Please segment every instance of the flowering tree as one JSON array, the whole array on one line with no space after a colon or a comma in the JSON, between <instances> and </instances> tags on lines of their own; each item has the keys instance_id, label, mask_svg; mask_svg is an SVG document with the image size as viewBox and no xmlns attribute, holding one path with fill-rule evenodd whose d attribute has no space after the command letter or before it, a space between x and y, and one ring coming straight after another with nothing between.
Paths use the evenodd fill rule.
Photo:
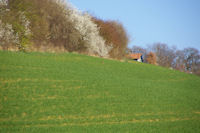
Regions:
<instances>
[{"instance_id":1,"label":"flowering tree","mask_svg":"<svg viewBox=\"0 0 200 133\"><path fill-rule=\"evenodd\" d=\"M75 8L71 8L70 13L69 12L71 21L75 24L75 28L79 31L82 36L82 38L85 42L86 40L86 44L84 44L87 49L89 54L94 54L105 57L108 56L109 50L110 52L111 47L106 45L105 42L105 41L99 34L99 29L96 24L92 21L92 17L88 14L86 13L82 13L76 9Z\"/></svg>"},{"instance_id":2,"label":"flowering tree","mask_svg":"<svg viewBox=\"0 0 200 133\"><path fill-rule=\"evenodd\" d=\"M24 6L22 5L23 1L18 0L0 0L0 7L4 7L0 9L0 20L1 18L0 25L0 38L1 42L0 42L4 49L5 48L6 48L14 46L18 48L19 50L23 51L27 48L30 43L31 36L30 23L29 19L27 17L26 11L23 11L25 6ZM23 8L21 7L23 6Z\"/></svg>"},{"instance_id":3,"label":"flowering tree","mask_svg":"<svg viewBox=\"0 0 200 133\"><path fill-rule=\"evenodd\" d=\"M125 54L125 53L129 40L127 33L125 29L121 23L117 21L106 21L99 19L95 17L93 17L92 20L98 26L100 34L106 42L106 45L111 46L112 46L112 48L109 53L109 56L113 58L122 58Z\"/></svg>"},{"instance_id":4,"label":"flowering tree","mask_svg":"<svg viewBox=\"0 0 200 133\"><path fill-rule=\"evenodd\" d=\"M0 6L4 6L8 4L8 0L0 0Z\"/></svg>"},{"instance_id":5,"label":"flowering tree","mask_svg":"<svg viewBox=\"0 0 200 133\"><path fill-rule=\"evenodd\" d=\"M18 34L15 34L13 28L11 24L6 23L6 24L1 21L3 20L0 20L0 46L2 46L4 48L8 48L8 45L11 44L17 44L19 43L19 39Z\"/></svg>"}]
</instances>

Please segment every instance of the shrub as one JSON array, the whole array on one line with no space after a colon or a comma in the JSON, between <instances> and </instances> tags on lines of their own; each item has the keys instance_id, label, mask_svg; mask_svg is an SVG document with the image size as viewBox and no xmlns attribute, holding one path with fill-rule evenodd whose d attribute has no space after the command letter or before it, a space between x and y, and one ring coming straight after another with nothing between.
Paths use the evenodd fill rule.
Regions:
<instances>
[{"instance_id":1,"label":"shrub","mask_svg":"<svg viewBox=\"0 0 200 133\"><path fill-rule=\"evenodd\" d=\"M87 48L87 52L90 54L93 54L105 57L106 55L107 57L110 50L111 46L106 46L105 41L100 35L99 32L99 30L96 24L92 21L92 17L88 14L86 13L82 13L79 11L75 9L72 9L70 15L72 21L75 25L76 28L80 33L82 37L82 40L86 43L83 45Z\"/></svg>"},{"instance_id":2,"label":"shrub","mask_svg":"<svg viewBox=\"0 0 200 133\"><path fill-rule=\"evenodd\" d=\"M31 43L30 41L31 37L30 22L28 18L24 8L25 8L26 3L23 3L23 0L8 0L7 3L6 7L5 7L3 12L1 12L1 19L5 21L5 22L2 23L8 23L10 26L10 30L12 26L12 32L15 37L13 38L17 38L17 41L12 42L13 45L18 47L19 50L24 51ZM8 46L9 44L10 43L5 44Z\"/></svg>"},{"instance_id":3,"label":"shrub","mask_svg":"<svg viewBox=\"0 0 200 133\"><path fill-rule=\"evenodd\" d=\"M19 39L18 34L15 34L13 28L11 24L6 23L6 24L1 21L3 20L0 20L0 46L4 47L3 48L3 49L7 49L11 43L11 45L14 44L19 44Z\"/></svg>"},{"instance_id":4,"label":"shrub","mask_svg":"<svg viewBox=\"0 0 200 133\"><path fill-rule=\"evenodd\" d=\"M103 37L106 42L107 47L108 46L112 46L112 48L109 53L109 55L113 58L122 58L124 56L129 40L128 36L125 29L122 24L116 21L104 21L100 19L93 17L93 21L98 25L100 31L100 35Z\"/></svg>"},{"instance_id":5,"label":"shrub","mask_svg":"<svg viewBox=\"0 0 200 133\"><path fill-rule=\"evenodd\" d=\"M156 55L152 52L151 52L147 54L147 59L146 59L149 64L153 64L156 65Z\"/></svg>"},{"instance_id":6,"label":"shrub","mask_svg":"<svg viewBox=\"0 0 200 133\"><path fill-rule=\"evenodd\" d=\"M44 36L43 39L44 37L46 41L51 43L55 45L53 46L57 46L61 47L64 46L65 48L66 49L70 51L79 51L81 48L81 34L75 29L75 25L71 22L70 17L70 8L65 5L66 4L60 1L47 0L43 0L43 4L41 6L41 1L37 0L36 0L37 6L41 7L38 12L43 15L38 15L40 19L38 20L43 20L44 18L44 24L43 28L45 25L49 26L45 29L44 30L44 35L46 32L47 37ZM38 38L39 36L34 39L39 40L41 40ZM40 21L39 24L41 23Z\"/></svg>"},{"instance_id":7,"label":"shrub","mask_svg":"<svg viewBox=\"0 0 200 133\"><path fill-rule=\"evenodd\" d=\"M13 25L14 25L15 30L17 33L19 37L19 41L18 45L17 45L20 51L25 51L30 44L31 46L31 33L30 26L30 22L25 15L24 12L19 12L19 19L18 23L14 23Z\"/></svg>"}]
</instances>

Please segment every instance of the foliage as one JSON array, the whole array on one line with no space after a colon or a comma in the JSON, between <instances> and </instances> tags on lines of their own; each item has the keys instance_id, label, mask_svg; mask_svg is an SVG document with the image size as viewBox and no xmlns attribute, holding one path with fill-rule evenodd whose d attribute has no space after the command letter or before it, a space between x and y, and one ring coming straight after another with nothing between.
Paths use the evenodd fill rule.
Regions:
<instances>
[{"instance_id":1,"label":"foliage","mask_svg":"<svg viewBox=\"0 0 200 133\"><path fill-rule=\"evenodd\" d=\"M41 40L46 40L47 44L49 42L56 46L62 47L62 46L69 51L78 51L81 49L83 49L83 46L81 46L83 42L82 40L81 42L81 34L75 29L75 25L71 22L70 17L70 7L67 7L64 3L60 1L56 1L50 0L49 1L43 0L41 5L41 1L37 0L36 1L36 7L40 7L38 13L39 11L38 16L39 20L37 21L43 20L36 25L41 25L40 23L44 24L44 31L43 36L40 40L40 34L37 36L35 38L36 41ZM33 31L37 31L37 28L36 30ZM44 38L46 39L41 39Z\"/></svg>"},{"instance_id":2,"label":"foliage","mask_svg":"<svg viewBox=\"0 0 200 133\"><path fill-rule=\"evenodd\" d=\"M105 57L109 56L109 53L113 53L112 45L106 45L104 38L100 34L99 27L94 22L89 14L79 11L68 3L61 0L7 0L1 0L0 6L1 6L0 14L1 20L4 20L9 23L12 27L17 38L18 37L19 43L14 45L18 46L19 50L23 50L28 48L32 44L34 45L32 47L52 46L57 47L63 47L70 52L75 51L92 55L96 55ZM122 32L122 26L118 24L113 22L113 27L119 31L115 32ZM117 37L120 38L120 36Z\"/></svg>"},{"instance_id":3,"label":"foliage","mask_svg":"<svg viewBox=\"0 0 200 133\"><path fill-rule=\"evenodd\" d=\"M0 47L1 45L4 49L8 48L9 44L17 44L19 43L19 39L17 34L15 34L13 28L11 24L6 23L6 24L1 21L3 20L0 20Z\"/></svg>"},{"instance_id":4,"label":"foliage","mask_svg":"<svg viewBox=\"0 0 200 133\"><path fill-rule=\"evenodd\" d=\"M31 41L31 36L30 23L29 19L27 17L26 11L25 9L28 4L23 1L25 0L9 0L6 6L3 10L0 15L3 22L3 23L7 23L12 27L13 33L12 35L16 36L11 38L17 38L17 41L11 43L14 45L17 46L20 51L25 51L28 46L29 45L31 44L30 39ZM9 47L9 43L5 43L6 47Z\"/></svg>"},{"instance_id":5,"label":"foliage","mask_svg":"<svg viewBox=\"0 0 200 133\"><path fill-rule=\"evenodd\" d=\"M100 31L100 35L103 37L106 42L106 45L111 46L113 47L109 53L110 56L114 58L122 58L125 54L125 53L129 40L127 33L125 29L122 24L116 21L104 21L100 19L93 17L93 19L92 19L98 26Z\"/></svg>"},{"instance_id":6,"label":"foliage","mask_svg":"<svg viewBox=\"0 0 200 133\"><path fill-rule=\"evenodd\" d=\"M75 25L76 29L80 32L83 40L84 41L86 42L85 46L87 49L89 54L96 54L102 56L108 56L108 54L110 50L111 46L106 46L104 39L99 35L99 30L96 24L92 21L92 17L88 14L86 13L82 13L75 9L72 9L70 15L72 21Z\"/></svg>"},{"instance_id":7,"label":"foliage","mask_svg":"<svg viewBox=\"0 0 200 133\"><path fill-rule=\"evenodd\" d=\"M30 27L30 22L25 15L24 12L19 12L19 19L18 23L16 22L15 21L13 25L15 30L19 37L19 41L20 41L18 45L19 50L21 51L25 51L27 49L28 45L29 45L32 43L30 42L31 38L31 31L29 25Z\"/></svg>"},{"instance_id":8,"label":"foliage","mask_svg":"<svg viewBox=\"0 0 200 133\"><path fill-rule=\"evenodd\" d=\"M8 3L8 0L0 0L0 8L1 6L0 11L1 9L6 7Z\"/></svg>"},{"instance_id":9,"label":"foliage","mask_svg":"<svg viewBox=\"0 0 200 133\"><path fill-rule=\"evenodd\" d=\"M156 61L156 55L152 52L151 52L147 54L147 59L146 59L149 64L157 65L155 64L157 64Z\"/></svg>"}]
</instances>

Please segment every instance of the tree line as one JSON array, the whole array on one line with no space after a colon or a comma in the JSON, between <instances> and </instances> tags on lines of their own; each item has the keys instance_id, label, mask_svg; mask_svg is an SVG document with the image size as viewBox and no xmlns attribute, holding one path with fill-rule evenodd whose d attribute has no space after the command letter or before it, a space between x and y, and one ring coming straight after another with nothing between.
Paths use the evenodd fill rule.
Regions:
<instances>
[{"instance_id":1,"label":"tree line","mask_svg":"<svg viewBox=\"0 0 200 133\"><path fill-rule=\"evenodd\" d=\"M162 43L155 43L155 44L147 46L147 48L145 48L138 46L133 46L132 48L128 49L128 52L135 53L142 53L144 57L144 62L161 66L178 70L185 72L192 73L199 75L200 75L200 53L198 49L192 48L189 47L182 50L177 49L175 46L173 46L171 47L166 44Z\"/></svg>"},{"instance_id":2,"label":"tree line","mask_svg":"<svg viewBox=\"0 0 200 133\"><path fill-rule=\"evenodd\" d=\"M51 50L62 50L64 51L84 53L91 55L97 55L102 57L121 58L124 56L129 40L127 33L125 29L121 23L117 21L105 21L95 17L86 12L82 12L75 8L70 3L59 0L0 0L0 47L3 49L16 49L21 51L42 50L46 51Z\"/></svg>"}]
</instances>

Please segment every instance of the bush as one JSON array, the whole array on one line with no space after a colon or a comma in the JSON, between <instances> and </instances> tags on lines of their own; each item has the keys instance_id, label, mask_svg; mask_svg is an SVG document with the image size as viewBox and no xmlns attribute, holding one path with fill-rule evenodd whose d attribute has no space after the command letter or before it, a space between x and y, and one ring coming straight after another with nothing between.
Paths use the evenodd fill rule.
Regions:
<instances>
[{"instance_id":1,"label":"bush","mask_svg":"<svg viewBox=\"0 0 200 133\"><path fill-rule=\"evenodd\" d=\"M147 54L147 59L146 59L149 64L157 65L156 64L156 55L152 52L151 52Z\"/></svg>"},{"instance_id":2,"label":"bush","mask_svg":"<svg viewBox=\"0 0 200 133\"><path fill-rule=\"evenodd\" d=\"M84 49L82 46L81 35L78 30L75 29L75 25L72 22L70 18L70 7L67 7L64 3L60 1L56 1L50 0L49 1L43 0L43 5L41 6L41 1L37 0L36 0L39 7L40 6L42 7L39 10L40 13L38 13L43 15L37 15L41 18L38 20L42 20L41 16L43 16L44 22L48 27L44 30L47 36L45 39L48 43L49 42L55 46L63 47L69 51L80 51ZM39 40L39 38L36 38L36 40Z\"/></svg>"},{"instance_id":3,"label":"bush","mask_svg":"<svg viewBox=\"0 0 200 133\"><path fill-rule=\"evenodd\" d=\"M19 43L19 39L17 34L15 34L13 28L11 24L6 23L6 24L1 21L3 20L0 20L0 45L1 47L2 45L3 49L8 49L10 43L11 45L13 44L17 44Z\"/></svg>"},{"instance_id":4,"label":"bush","mask_svg":"<svg viewBox=\"0 0 200 133\"><path fill-rule=\"evenodd\" d=\"M129 40L128 36L125 29L122 24L116 21L104 21L100 19L93 17L93 21L98 25L100 31L100 35L103 37L106 42L106 45L111 46L113 47L109 53L109 55L113 58L122 58L125 54L125 53Z\"/></svg>"},{"instance_id":5,"label":"bush","mask_svg":"<svg viewBox=\"0 0 200 133\"><path fill-rule=\"evenodd\" d=\"M12 42L13 45L17 46L20 51L24 51L31 43L31 37L30 22L28 18L25 10L27 3L26 3L22 0L9 0L5 8L4 7L4 11L1 12L1 19L3 20L7 23L10 25L10 29L12 26L12 32L14 36L15 40L17 39L17 41ZM8 47L9 43L8 43L4 45L7 45Z\"/></svg>"},{"instance_id":6,"label":"bush","mask_svg":"<svg viewBox=\"0 0 200 133\"><path fill-rule=\"evenodd\" d=\"M107 57L110 50L111 46L107 46L105 43L105 40L100 36L98 27L97 26L92 20L92 18L89 14L85 13L82 13L75 9L73 10L71 10L71 19L73 23L74 23L77 30L81 33L82 39L85 43L84 45L87 49L87 51L89 54L93 54L105 57L106 55Z\"/></svg>"}]
</instances>

